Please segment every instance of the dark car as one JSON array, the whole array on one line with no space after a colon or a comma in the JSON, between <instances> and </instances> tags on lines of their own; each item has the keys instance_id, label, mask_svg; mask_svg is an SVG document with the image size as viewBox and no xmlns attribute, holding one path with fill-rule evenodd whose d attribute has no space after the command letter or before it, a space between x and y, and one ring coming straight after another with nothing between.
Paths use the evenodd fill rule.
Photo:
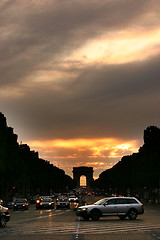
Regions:
<instances>
[{"instance_id":1,"label":"dark car","mask_svg":"<svg viewBox=\"0 0 160 240\"><path fill-rule=\"evenodd\" d=\"M56 209L65 208L69 209L70 207L70 203L68 199L69 198L63 197L59 197L56 202Z\"/></svg>"},{"instance_id":2,"label":"dark car","mask_svg":"<svg viewBox=\"0 0 160 240\"><path fill-rule=\"evenodd\" d=\"M7 222L10 220L10 214L8 208L4 207L1 205L0 206L0 225L1 227L5 227Z\"/></svg>"},{"instance_id":3,"label":"dark car","mask_svg":"<svg viewBox=\"0 0 160 240\"><path fill-rule=\"evenodd\" d=\"M53 209L54 207L54 203L51 198L41 198L37 200L36 205L36 209L45 209L43 208L49 209Z\"/></svg>"},{"instance_id":4,"label":"dark car","mask_svg":"<svg viewBox=\"0 0 160 240\"><path fill-rule=\"evenodd\" d=\"M13 208L15 211L19 209L26 210L30 209L29 208L29 205L27 199L17 199L14 204Z\"/></svg>"}]
</instances>

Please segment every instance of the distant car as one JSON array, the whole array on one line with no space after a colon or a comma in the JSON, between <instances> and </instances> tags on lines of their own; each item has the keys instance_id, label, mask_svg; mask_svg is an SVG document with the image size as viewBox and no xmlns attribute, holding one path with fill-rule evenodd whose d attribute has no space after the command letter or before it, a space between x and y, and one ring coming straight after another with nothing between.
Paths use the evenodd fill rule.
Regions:
<instances>
[{"instance_id":1,"label":"distant car","mask_svg":"<svg viewBox=\"0 0 160 240\"><path fill-rule=\"evenodd\" d=\"M45 197L44 198L38 199L36 203L36 209L45 209L43 208L49 209L53 209L54 207L54 203L51 198Z\"/></svg>"},{"instance_id":2,"label":"distant car","mask_svg":"<svg viewBox=\"0 0 160 240\"><path fill-rule=\"evenodd\" d=\"M8 208L4 207L1 205L0 206L0 225L1 227L5 227L7 222L10 220L10 214Z\"/></svg>"},{"instance_id":3,"label":"distant car","mask_svg":"<svg viewBox=\"0 0 160 240\"><path fill-rule=\"evenodd\" d=\"M56 202L56 209L64 208L68 208L69 210L70 206L70 203L68 199L69 198L63 197L59 197Z\"/></svg>"},{"instance_id":4,"label":"distant car","mask_svg":"<svg viewBox=\"0 0 160 240\"><path fill-rule=\"evenodd\" d=\"M77 216L79 216L83 217L84 220L89 220L90 217L93 220L99 220L100 217L105 216L117 216L121 219L125 219L127 217L131 220L135 220L137 217L137 215L142 214L144 213L144 209L143 205L140 201L133 197L114 197L110 198L105 198L100 200L96 202L92 205L88 205L82 206L77 208L76 212Z\"/></svg>"},{"instance_id":5,"label":"distant car","mask_svg":"<svg viewBox=\"0 0 160 240\"><path fill-rule=\"evenodd\" d=\"M14 207L15 201L12 201L7 203L7 206L9 209L13 209Z\"/></svg>"},{"instance_id":6,"label":"distant car","mask_svg":"<svg viewBox=\"0 0 160 240\"><path fill-rule=\"evenodd\" d=\"M78 197L74 196L76 195L72 195L70 196L69 197L69 202L78 202Z\"/></svg>"},{"instance_id":7,"label":"distant car","mask_svg":"<svg viewBox=\"0 0 160 240\"><path fill-rule=\"evenodd\" d=\"M29 208L29 204L27 200L28 199L17 199L15 202L13 207L14 211L19 210L17 209L28 210Z\"/></svg>"}]
</instances>

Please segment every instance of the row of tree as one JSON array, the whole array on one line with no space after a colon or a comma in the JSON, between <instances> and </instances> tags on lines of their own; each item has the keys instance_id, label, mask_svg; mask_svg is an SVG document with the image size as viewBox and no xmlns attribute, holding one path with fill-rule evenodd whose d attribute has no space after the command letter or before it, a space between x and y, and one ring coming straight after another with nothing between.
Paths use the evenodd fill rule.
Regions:
<instances>
[{"instance_id":1,"label":"row of tree","mask_svg":"<svg viewBox=\"0 0 160 240\"><path fill-rule=\"evenodd\" d=\"M138 153L134 153L131 155L122 157L121 161L120 161L110 169L107 170L101 173L98 179L94 182L94 186L97 187L103 188L107 191L111 190L113 193L114 191L121 192L126 192L128 188L130 191L138 193L145 189L146 190L152 189L153 192L160 188L160 129L155 126L149 126L144 132L144 145L139 149Z\"/></svg>"},{"instance_id":2,"label":"row of tree","mask_svg":"<svg viewBox=\"0 0 160 240\"><path fill-rule=\"evenodd\" d=\"M13 128L7 126L6 119L2 113L0 113L0 198L5 199L11 198L16 194L23 196L34 195L38 193L43 194L49 194L52 190L53 192L67 189L71 189L74 187L74 183L71 177L65 174L64 170L58 168L49 162L38 157L38 152L31 151L29 146L26 144L19 144L17 141L17 135L13 133Z\"/></svg>"}]
</instances>

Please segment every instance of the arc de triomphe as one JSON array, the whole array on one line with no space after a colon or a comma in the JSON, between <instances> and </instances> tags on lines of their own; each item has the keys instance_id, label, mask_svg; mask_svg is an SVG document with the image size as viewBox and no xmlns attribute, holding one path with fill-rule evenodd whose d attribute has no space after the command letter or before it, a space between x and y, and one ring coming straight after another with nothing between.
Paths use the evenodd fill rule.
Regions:
<instances>
[{"instance_id":1,"label":"arc de triomphe","mask_svg":"<svg viewBox=\"0 0 160 240\"><path fill-rule=\"evenodd\" d=\"M86 167L82 166L80 167L73 167L73 179L76 183L76 187L80 187L80 177L84 175L86 178L86 183L87 187L90 187L92 182L94 181L93 176L93 167Z\"/></svg>"}]
</instances>

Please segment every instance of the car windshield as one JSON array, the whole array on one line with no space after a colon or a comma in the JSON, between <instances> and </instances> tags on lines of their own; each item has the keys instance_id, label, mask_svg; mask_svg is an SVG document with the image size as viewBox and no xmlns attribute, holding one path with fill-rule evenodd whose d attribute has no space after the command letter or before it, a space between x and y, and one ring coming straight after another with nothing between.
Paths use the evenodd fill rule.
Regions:
<instances>
[{"instance_id":1,"label":"car windshield","mask_svg":"<svg viewBox=\"0 0 160 240\"><path fill-rule=\"evenodd\" d=\"M42 199L42 202L51 202L51 199L49 199L45 198L47 199Z\"/></svg>"},{"instance_id":2,"label":"car windshield","mask_svg":"<svg viewBox=\"0 0 160 240\"><path fill-rule=\"evenodd\" d=\"M94 205L102 205L106 200L107 199L102 199L94 203Z\"/></svg>"},{"instance_id":3,"label":"car windshield","mask_svg":"<svg viewBox=\"0 0 160 240\"><path fill-rule=\"evenodd\" d=\"M26 200L16 200L16 203L26 203Z\"/></svg>"}]
</instances>

